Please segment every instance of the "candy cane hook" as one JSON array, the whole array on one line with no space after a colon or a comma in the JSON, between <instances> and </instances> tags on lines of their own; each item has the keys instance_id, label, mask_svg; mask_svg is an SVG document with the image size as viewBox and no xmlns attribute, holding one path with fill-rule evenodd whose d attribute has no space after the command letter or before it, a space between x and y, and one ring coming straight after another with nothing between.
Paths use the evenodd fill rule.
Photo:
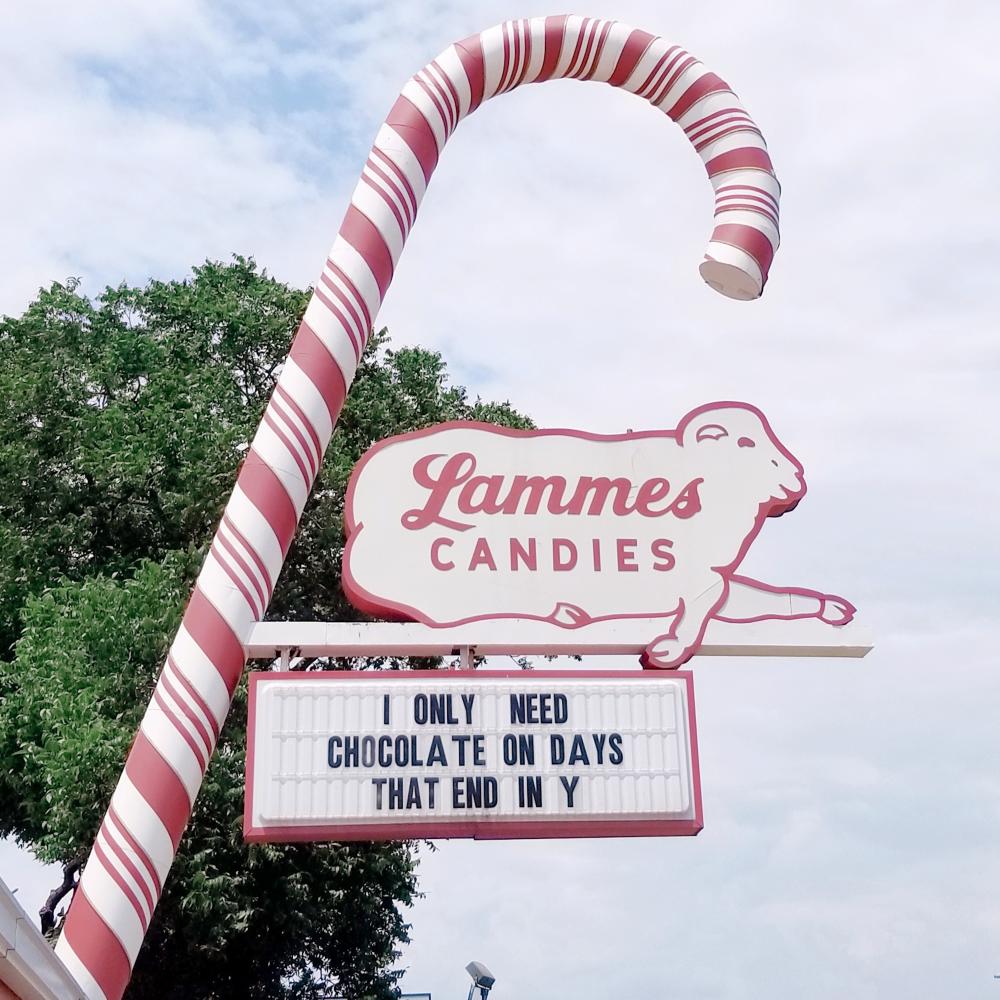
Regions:
<instances>
[{"instance_id":1,"label":"candy cane hook","mask_svg":"<svg viewBox=\"0 0 1000 1000\"><path fill-rule=\"evenodd\" d=\"M735 299L759 297L777 244L779 187L760 131L725 83L679 46L617 22L573 16L509 21L451 46L409 80L381 128L227 506L97 837L56 950L90 1000L119 1000L124 991L245 664L244 644L254 623L262 619L342 405L442 148L460 121L485 100L526 83L565 78L605 82L643 97L680 125L705 164L715 195L715 226L699 271L712 288Z\"/></svg>"}]
</instances>

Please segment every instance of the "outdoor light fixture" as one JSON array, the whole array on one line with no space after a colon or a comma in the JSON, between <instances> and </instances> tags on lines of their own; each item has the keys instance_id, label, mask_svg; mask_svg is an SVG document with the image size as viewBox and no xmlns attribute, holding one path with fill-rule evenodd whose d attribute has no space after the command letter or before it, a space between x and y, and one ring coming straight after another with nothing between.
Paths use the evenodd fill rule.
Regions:
<instances>
[{"instance_id":1,"label":"outdoor light fixture","mask_svg":"<svg viewBox=\"0 0 1000 1000\"><path fill-rule=\"evenodd\" d=\"M467 964L466 969L473 981L468 996L468 1000L487 1000L490 990L496 981L494 977L483 963L474 961Z\"/></svg>"}]
</instances>

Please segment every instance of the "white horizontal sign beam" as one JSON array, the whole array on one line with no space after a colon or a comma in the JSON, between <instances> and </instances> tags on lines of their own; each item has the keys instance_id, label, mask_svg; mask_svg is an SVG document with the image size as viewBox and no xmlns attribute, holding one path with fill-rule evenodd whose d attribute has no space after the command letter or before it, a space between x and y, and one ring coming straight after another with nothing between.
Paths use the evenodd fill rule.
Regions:
<instances>
[{"instance_id":1,"label":"white horizontal sign beam","mask_svg":"<svg viewBox=\"0 0 1000 1000\"><path fill-rule=\"evenodd\" d=\"M273 659L283 650L293 650L298 655L321 656L449 656L463 647L473 647L480 655L640 655L648 643L651 623L644 619L598 622L581 629L559 629L546 622L514 619L437 628L417 623L265 622L254 625L247 646L248 658ZM863 658L874 647L869 630L855 624L833 627L813 618L735 624L711 620L696 656L831 657Z\"/></svg>"},{"instance_id":2,"label":"white horizontal sign beam","mask_svg":"<svg viewBox=\"0 0 1000 1000\"><path fill-rule=\"evenodd\" d=\"M372 840L471 837L475 839L694 835L703 827L691 672L685 671L542 671L334 672L251 674L244 835L250 841Z\"/></svg>"}]
</instances>

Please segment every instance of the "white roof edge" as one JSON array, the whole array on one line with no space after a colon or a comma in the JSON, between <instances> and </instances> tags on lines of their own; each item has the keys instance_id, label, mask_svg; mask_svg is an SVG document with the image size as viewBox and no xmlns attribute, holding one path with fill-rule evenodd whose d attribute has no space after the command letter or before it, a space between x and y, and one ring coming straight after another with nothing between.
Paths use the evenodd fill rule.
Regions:
<instances>
[{"instance_id":1,"label":"white roof edge","mask_svg":"<svg viewBox=\"0 0 1000 1000\"><path fill-rule=\"evenodd\" d=\"M0 980L23 1000L85 1000L84 994L29 915L23 909L10 889L0 879Z\"/></svg>"}]
</instances>

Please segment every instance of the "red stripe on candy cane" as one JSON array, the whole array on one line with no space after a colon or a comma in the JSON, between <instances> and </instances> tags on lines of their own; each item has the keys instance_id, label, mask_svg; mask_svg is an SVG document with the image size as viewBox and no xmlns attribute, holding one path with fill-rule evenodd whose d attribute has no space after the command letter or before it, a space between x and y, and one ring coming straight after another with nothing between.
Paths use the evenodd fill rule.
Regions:
<instances>
[{"instance_id":1,"label":"red stripe on candy cane","mask_svg":"<svg viewBox=\"0 0 1000 1000\"><path fill-rule=\"evenodd\" d=\"M763 170L773 174L773 169L769 156L765 150L757 147L746 147L719 154L705 165L710 178L727 171L747 168Z\"/></svg>"},{"instance_id":2,"label":"red stripe on candy cane","mask_svg":"<svg viewBox=\"0 0 1000 1000\"><path fill-rule=\"evenodd\" d=\"M131 904L144 932L147 927L147 919L141 903L132 888L118 870L119 858L112 861L108 853L103 849L100 839L94 845L94 856L103 866L107 874Z\"/></svg>"},{"instance_id":3,"label":"red stripe on candy cane","mask_svg":"<svg viewBox=\"0 0 1000 1000\"><path fill-rule=\"evenodd\" d=\"M211 662L232 696L241 675L244 659L242 646L226 621L197 585L184 616L183 623L194 641Z\"/></svg>"},{"instance_id":4,"label":"red stripe on candy cane","mask_svg":"<svg viewBox=\"0 0 1000 1000\"><path fill-rule=\"evenodd\" d=\"M621 87L629 79L642 57L648 49L651 43L656 40L656 36L644 31L634 30L629 36L622 50L615 68L607 81L610 86Z\"/></svg>"},{"instance_id":5,"label":"red stripe on candy cane","mask_svg":"<svg viewBox=\"0 0 1000 1000\"><path fill-rule=\"evenodd\" d=\"M266 520L274 531L282 550L282 556L286 555L297 523L297 515L291 500L288 496L275 473L265 464L255 452L251 451L245 460L237 482L242 490Z\"/></svg>"},{"instance_id":6,"label":"red stripe on candy cane","mask_svg":"<svg viewBox=\"0 0 1000 1000\"><path fill-rule=\"evenodd\" d=\"M600 63L607 40L614 22L606 21L602 26L595 53L591 61L590 67L584 75L579 79L588 80L592 80Z\"/></svg>"},{"instance_id":7,"label":"red stripe on candy cane","mask_svg":"<svg viewBox=\"0 0 1000 1000\"><path fill-rule=\"evenodd\" d=\"M483 100L485 83L485 64L482 51L481 36L476 35L456 44L456 50L468 81L470 89L470 105L469 112L475 111L481 104Z\"/></svg>"},{"instance_id":8,"label":"red stripe on candy cane","mask_svg":"<svg viewBox=\"0 0 1000 1000\"><path fill-rule=\"evenodd\" d=\"M143 847L132 835L116 811L113 803L109 808L109 815L116 830L121 833L122 837L131 849L135 852L142 862L155 887L157 896L162 892L162 885L159 874L155 866Z\"/></svg>"},{"instance_id":9,"label":"red stripe on candy cane","mask_svg":"<svg viewBox=\"0 0 1000 1000\"><path fill-rule=\"evenodd\" d=\"M565 32L568 15L546 17L544 29L544 51L542 65L536 80L540 82L550 80L553 76L562 54L562 49L565 38Z\"/></svg>"},{"instance_id":10,"label":"red stripe on candy cane","mask_svg":"<svg viewBox=\"0 0 1000 1000\"><path fill-rule=\"evenodd\" d=\"M688 111L693 105L711 94L729 92L729 87L723 80L713 73L708 73L703 75L688 88L667 112L668 116L675 121Z\"/></svg>"},{"instance_id":11,"label":"red stripe on candy cane","mask_svg":"<svg viewBox=\"0 0 1000 1000\"><path fill-rule=\"evenodd\" d=\"M81 888L74 895L66 920L60 944L63 938L97 983L107 1000L113 1000L122 996L131 974L131 964L122 943L101 915L97 912L87 897L86 891ZM87 1000L102 1000L92 996Z\"/></svg>"},{"instance_id":12,"label":"red stripe on candy cane","mask_svg":"<svg viewBox=\"0 0 1000 1000\"><path fill-rule=\"evenodd\" d=\"M407 98L401 94L386 120L386 124L390 126L403 137L421 165L425 178L428 183L438 162L438 153L437 142L432 128L418 108Z\"/></svg>"},{"instance_id":13,"label":"red stripe on candy cane","mask_svg":"<svg viewBox=\"0 0 1000 1000\"><path fill-rule=\"evenodd\" d=\"M711 241L730 245L740 249L752 256L759 266L762 272L766 273L773 259L774 249L769 239L758 230L747 225L735 224L723 224L714 229Z\"/></svg>"},{"instance_id":14,"label":"red stripe on candy cane","mask_svg":"<svg viewBox=\"0 0 1000 1000\"><path fill-rule=\"evenodd\" d=\"M195 706L208 723L211 730L211 737L207 737L209 745L214 747L214 743L218 739L220 730L211 708L172 660L172 656L168 654L167 664L172 670L171 678L183 689L189 704Z\"/></svg>"},{"instance_id":15,"label":"red stripe on candy cane","mask_svg":"<svg viewBox=\"0 0 1000 1000\"><path fill-rule=\"evenodd\" d=\"M134 743L127 762L125 772L135 787L160 819L167 831L175 852L188 817L190 808L187 792L180 778L141 729Z\"/></svg>"}]
</instances>

